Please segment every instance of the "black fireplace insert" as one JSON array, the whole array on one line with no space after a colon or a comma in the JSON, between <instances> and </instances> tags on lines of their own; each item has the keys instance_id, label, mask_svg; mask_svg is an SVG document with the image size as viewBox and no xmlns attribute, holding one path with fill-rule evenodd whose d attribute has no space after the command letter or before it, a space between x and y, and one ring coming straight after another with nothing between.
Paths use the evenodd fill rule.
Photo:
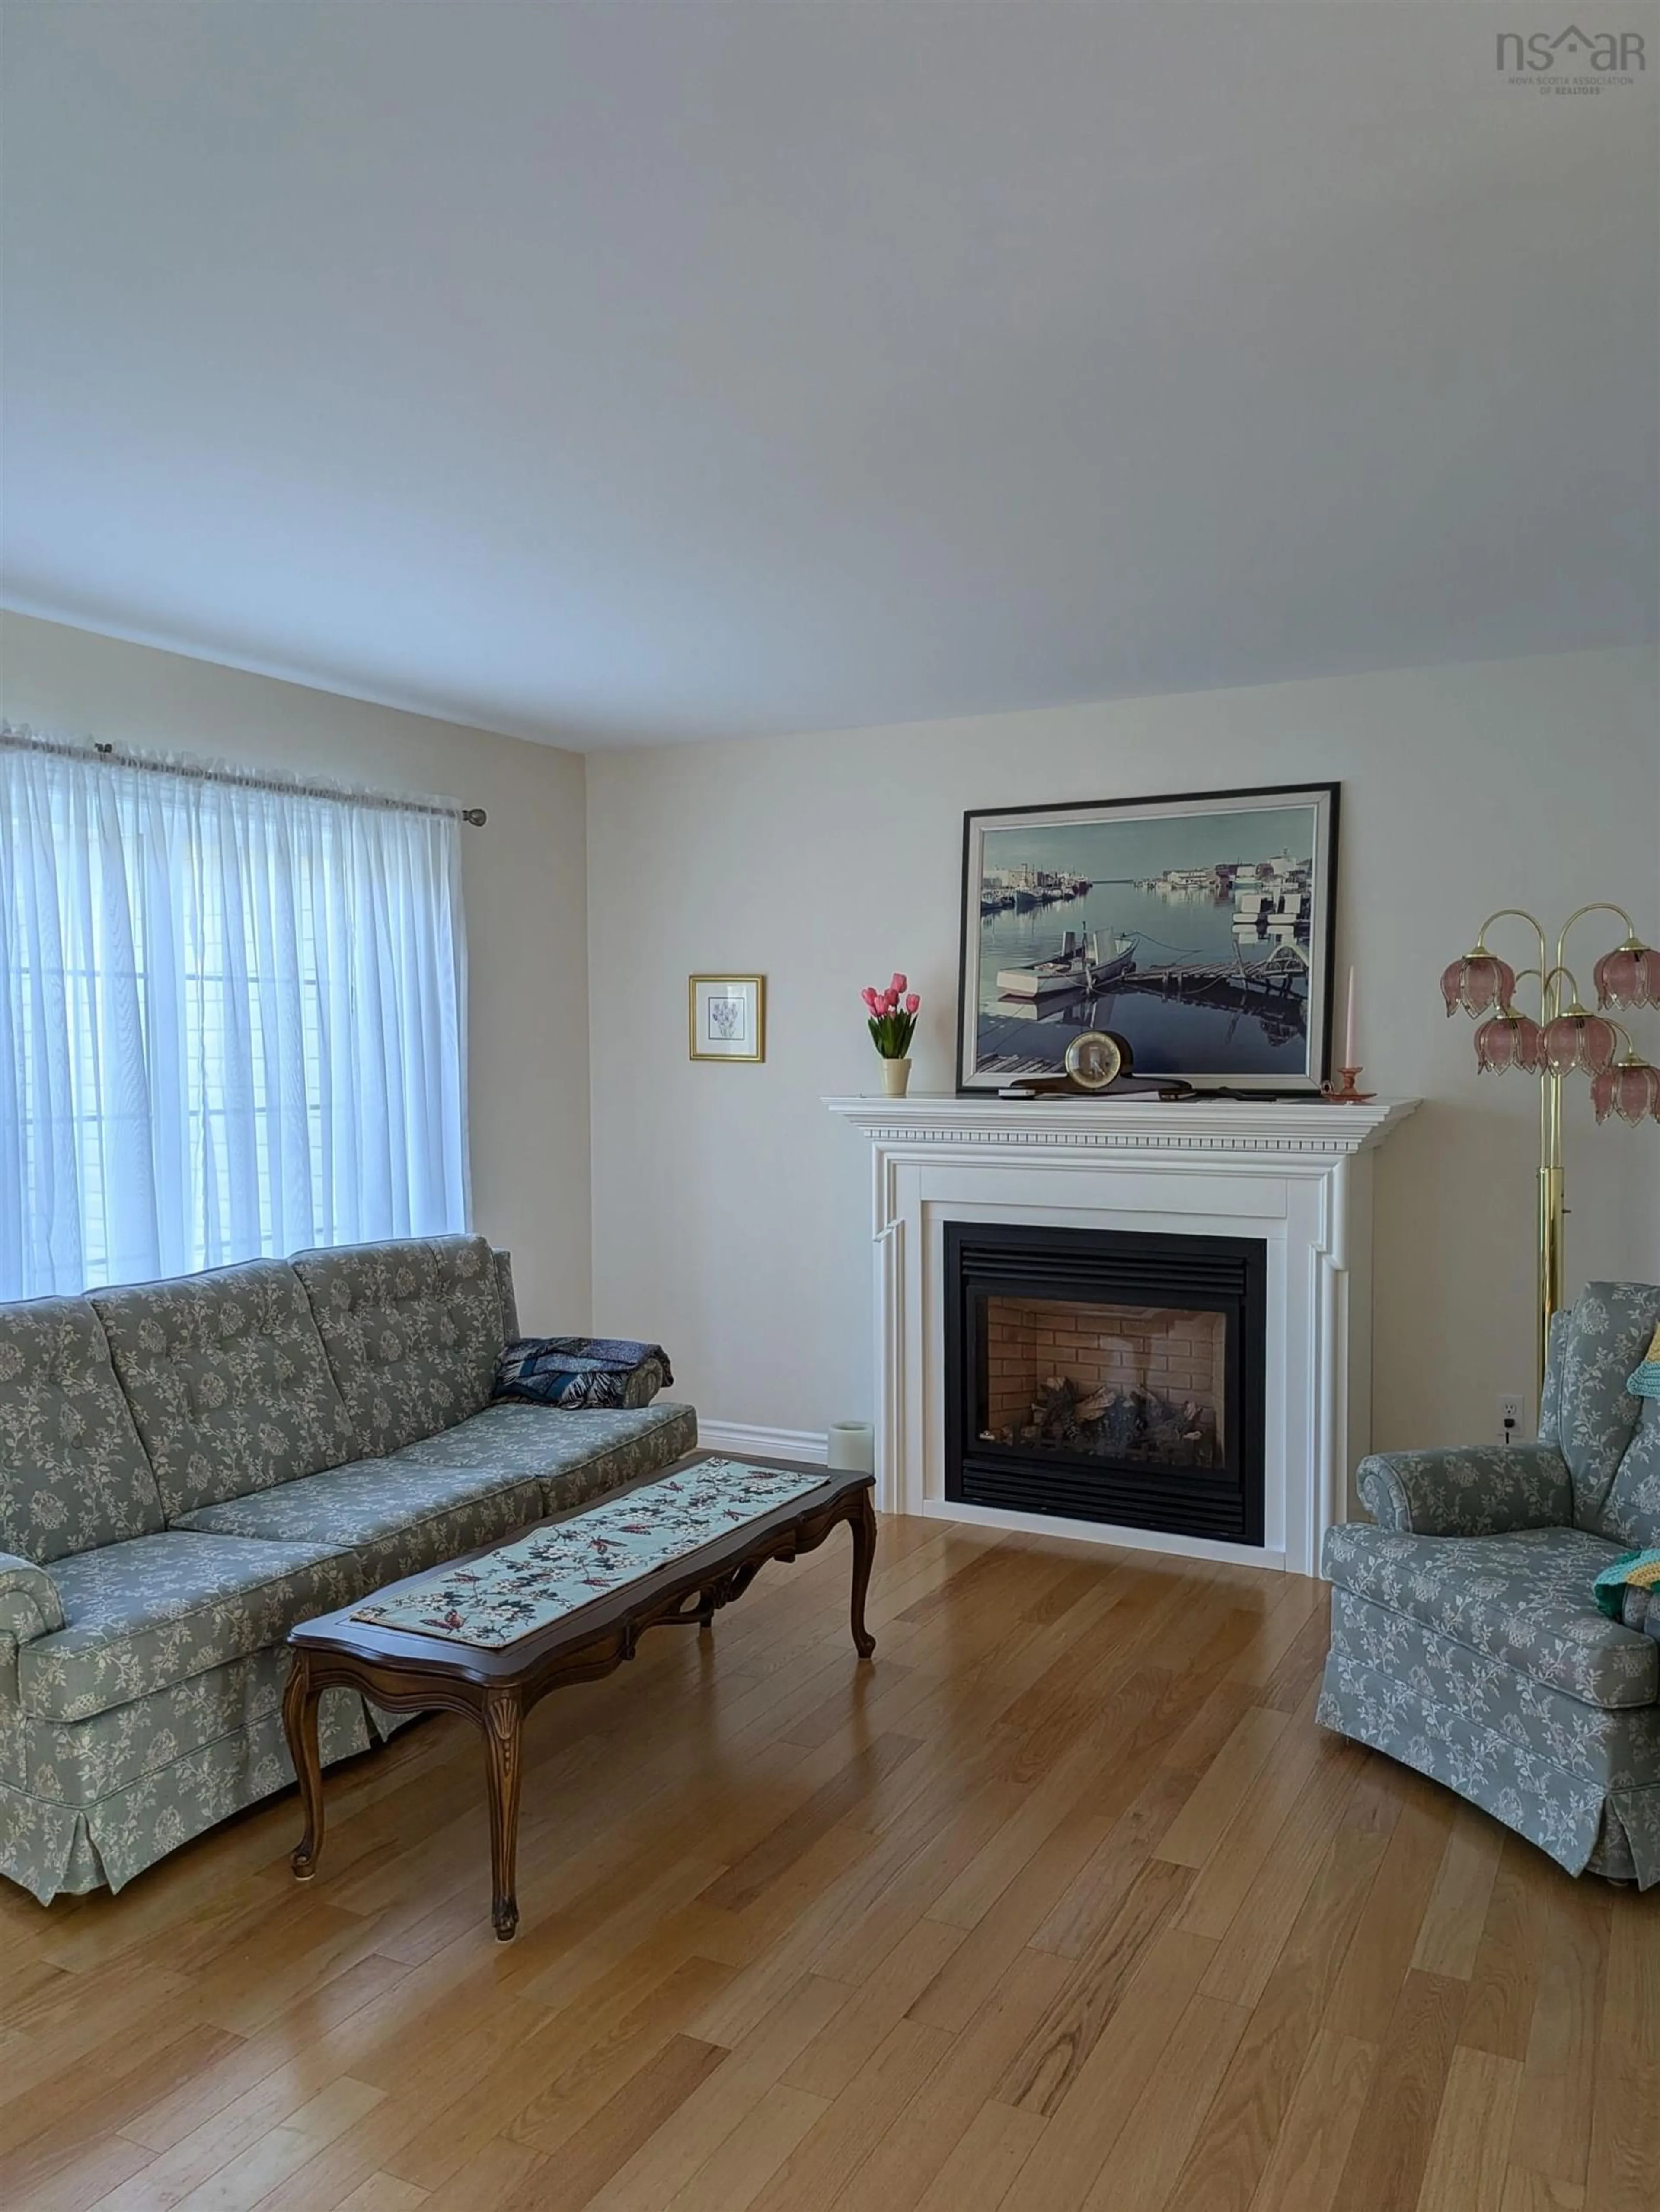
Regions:
<instances>
[{"instance_id":1,"label":"black fireplace insert","mask_svg":"<svg viewBox=\"0 0 1660 2212\"><path fill-rule=\"evenodd\" d=\"M1264 1509L1263 1425L1266 1246L1258 1239L948 1222L944 1234L946 1496L959 1502L1262 1546Z\"/></svg>"}]
</instances>

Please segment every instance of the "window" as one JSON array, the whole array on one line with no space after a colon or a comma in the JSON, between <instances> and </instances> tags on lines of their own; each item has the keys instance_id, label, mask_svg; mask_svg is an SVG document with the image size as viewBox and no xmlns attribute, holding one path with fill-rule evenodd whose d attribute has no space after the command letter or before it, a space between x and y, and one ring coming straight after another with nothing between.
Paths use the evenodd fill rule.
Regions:
<instances>
[{"instance_id":1,"label":"window","mask_svg":"<svg viewBox=\"0 0 1660 2212\"><path fill-rule=\"evenodd\" d=\"M466 1226L465 973L457 811L441 804L376 799L280 781L120 757L0 729L0 1297L28 1297L179 1273L306 1246L456 1230Z\"/></svg>"}]
</instances>

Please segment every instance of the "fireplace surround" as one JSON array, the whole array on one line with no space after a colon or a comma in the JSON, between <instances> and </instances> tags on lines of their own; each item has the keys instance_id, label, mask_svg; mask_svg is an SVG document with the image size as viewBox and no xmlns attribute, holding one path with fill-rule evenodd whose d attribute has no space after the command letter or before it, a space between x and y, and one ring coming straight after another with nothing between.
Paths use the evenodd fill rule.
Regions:
<instances>
[{"instance_id":1,"label":"fireplace surround","mask_svg":"<svg viewBox=\"0 0 1660 2212\"><path fill-rule=\"evenodd\" d=\"M1419 1102L1383 1097L1356 1107L1269 1100L1050 1097L1021 1101L916 1094L907 1099L836 1098L824 1103L868 1140L871 1164L877 1502L885 1510L1316 1573L1324 1528L1352 1516L1350 1475L1371 1443L1371 1169L1376 1149ZM1262 1249L1262 1521L1260 1540L1082 1516L1074 1510L980 1502L948 1480L946 1345L949 1285L945 1237L952 1223L965 1230L1003 1227L1256 1242Z\"/></svg>"}]
</instances>

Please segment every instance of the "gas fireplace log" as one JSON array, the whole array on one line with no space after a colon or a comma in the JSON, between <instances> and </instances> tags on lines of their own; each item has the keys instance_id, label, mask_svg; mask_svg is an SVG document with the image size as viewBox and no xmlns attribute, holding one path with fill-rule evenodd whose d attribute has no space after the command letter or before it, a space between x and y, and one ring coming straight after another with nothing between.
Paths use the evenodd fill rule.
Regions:
<instances>
[{"instance_id":1,"label":"gas fireplace log","mask_svg":"<svg viewBox=\"0 0 1660 2212\"><path fill-rule=\"evenodd\" d=\"M1001 1440L1063 1447L1115 1459L1137 1459L1174 1467L1213 1468L1219 1461L1215 1413L1190 1397L1177 1403L1151 1389L1119 1390L1105 1386L1086 1392L1071 1377L1051 1376L1043 1382L1028 1424L1005 1431Z\"/></svg>"}]
</instances>

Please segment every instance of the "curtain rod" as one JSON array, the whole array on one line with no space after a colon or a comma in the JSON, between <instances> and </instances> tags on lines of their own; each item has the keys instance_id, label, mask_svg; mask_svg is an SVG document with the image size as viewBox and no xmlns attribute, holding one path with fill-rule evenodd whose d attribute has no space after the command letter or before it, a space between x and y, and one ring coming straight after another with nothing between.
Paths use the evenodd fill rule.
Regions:
<instances>
[{"instance_id":1,"label":"curtain rod","mask_svg":"<svg viewBox=\"0 0 1660 2212\"><path fill-rule=\"evenodd\" d=\"M357 790L337 784L242 770L233 763L215 763L135 752L106 741L46 738L27 726L0 723L0 740L11 739L60 758L84 758L88 752L121 767L275 793L309 797L387 810L453 817L471 826L484 827L488 817L483 808L469 808L443 800Z\"/></svg>"}]
</instances>

